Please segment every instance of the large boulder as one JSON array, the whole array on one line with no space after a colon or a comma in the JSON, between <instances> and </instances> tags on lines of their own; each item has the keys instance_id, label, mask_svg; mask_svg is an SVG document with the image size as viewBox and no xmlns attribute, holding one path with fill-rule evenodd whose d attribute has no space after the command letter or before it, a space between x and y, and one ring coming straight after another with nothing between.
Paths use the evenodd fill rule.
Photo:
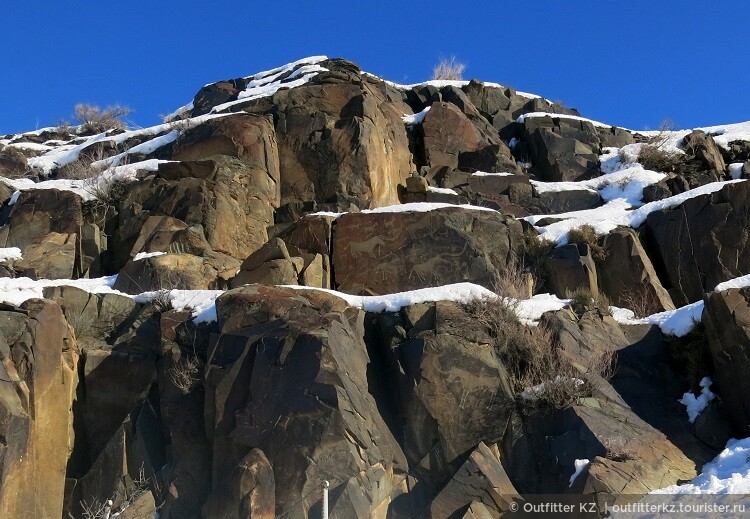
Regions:
<instances>
[{"instance_id":1,"label":"large boulder","mask_svg":"<svg viewBox=\"0 0 750 519\"><path fill-rule=\"evenodd\" d=\"M545 181L572 181L590 178L599 174L598 156L601 150L601 141L595 127L590 122L571 118L546 116L527 118L524 122L524 140L529 147L531 162Z\"/></svg>"},{"instance_id":2,"label":"large boulder","mask_svg":"<svg viewBox=\"0 0 750 519\"><path fill-rule=\"evenodd\" d=\"M60 517L63 506L67 462L74 443L72 408L76 395L78 380L78 352L74 336L64 318L60 307L54 303L42 300L29 300L19 308L5 307L0 313L0 435L4 439L0 455L0 516L27 519L46 517Z\"/></svg>"},{"instance_id":3,"label":"large boulder","mask_svg":"<svg viewBox=\"0 0 750 519\"><path fill-rule=\"evenodd\" d=\"M455 168L496 172L518 172L518 167L512 157L509 148L500 140L498 135L487 131L483 132L454 104L443 102L437 102L432 104L420 127L424 148L425 163L428 167L443 166Z\"/></svg>"},{"instance_id":4,"label":"large boulder","mask_svg":"<svg viewBox=\"0 0 750 519\"><path fill-rule=\"evenodd\" d=\"M646 240L652 247L657 262L664 273L662 280L676 307L702 299L704 292L712 290L718 283L750 273L750 183L729 184L717 192L688 199L677 207L651 212L646 221Z\"/></svg>"},{"instance_id":5,"label":"large boulder","mask_svg":"<svg viewBox=\"0 0 750 519\"><path fill-rule=\"evenodd\" d=\"M719 389L723 402L727 408L735 429L742 435L750 434L750 289L744 288L711 293L706 296L702 322L704 323L715 371L713 379Z\"/></svg>"},{"instance_id":6,"label":"large boulder","mask_svg":"<svg viewBox=\"0 0 750 519\"><path fill-rule=\"evenodd\" d=\"M511 258L524 241L521 222L493 211L482 211L457 207L449 207L423 212L419 211L346 214L336 219L333 236L334 287L344 292L358 294L383 294L466 281L477 283L492 288L499 272L503 271Z\"/></svg>"},{"instance_id":7,"label":"large boulder","mask_svg":"<svg viewBox=\"0 0 750 519\"><path fill-rule=\"evenodd\" d=\"M569 244L555 248L546 262L551 287L555 294L563 298L567 297L578 288L586 289L594 295L598 293L597 269L596 264L592 256L591 248L586 244Z\"/></svg>"},{"instance_id":8,"label":"large boulder","mask_svg":"<svg viewBox=\"0 0 750 519\"><path fill-rule=\"evenodd\" d=\"M210 252L241 260L262 246L268 239L268 228L274 224L274 209L278 207L280 199L280 178L278 152L273 123L265 116L239 114L211 120L184 133L171 145L171 151L163 156L179 162L167 162L159 165L159 169L132 186L119 204L119 220L113 248L112 269L119 271L126 262L140 252L171 252L205 256Z\"/></svg>"},{"instance_id":9,"label":"large boulder","mask_svg":"<svg viewBox=\"0 0 750 519\"><path fill-rule=\"evenodd\" d=\"M8 223L0 232L0 241L3 247L18 247L21 251L23 258L15 263L14 267L25 276L34 279L69 279L73 277L76 261L77 240L83 224L82 203L80 196L68 191L40 189L23 192L13 206Z\"/></svg>"},{"instance_id":10,"label":"large boulder","mask_svg":"<svg viewBox=\"0 0 750 519\"><path fill-rule=\"evenodd\" d=\"M247 258L242 264L240 270L231 281L231 286L235 287L250 283L302 285L323 288L331 288L331 261L330 257L333 216L316 215L303 218L293 224Z\"/></svg>"},{"instance_id":11,"label":"large boulder","mask_svg":"<svg viewBox=\"0 0 750 519\"><path fill-rule=\"evenodd\" d=\"M221 335L210 353L206 374L207 410L206 418L213 445L214 484L211 502L224 492L220 484L224 477L235 472L252 449L261 449L273 470L275 485L276 514L298 518L305 517L312 506L320 506L320 483L327 479L332 485L331 517L354 517L363 506L365 516L387 508L405 489L406 458L378 410L385 402L371 394L371 359L364 341L364 312L351 308L340 298L318 291L253 285L228 291L216 301ZM241 503L225 503L237 510Z\"/></svg>"},{"instance_id":12,"label":"large boulder","mask_svg":"<svg viewBox=\"0 0 750 519\"><path fill-rule=\"evenodd\" d=\"M668 292L664 289L652 263L636 232L629 228L622 228L611 232L604 237L603 247L606 252L605 256L597 261L598 281L600 290L609 298L613 305L634 310L641 317L665 310L674 310L674 305Z\"/></svg>"}]
</instances>

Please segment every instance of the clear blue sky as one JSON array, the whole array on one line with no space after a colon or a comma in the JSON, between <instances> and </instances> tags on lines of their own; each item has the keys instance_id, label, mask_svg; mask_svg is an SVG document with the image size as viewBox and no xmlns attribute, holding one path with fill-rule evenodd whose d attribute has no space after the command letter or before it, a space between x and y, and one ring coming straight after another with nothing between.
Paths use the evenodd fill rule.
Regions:
<instances>
[{"instance_id":1,"label":"clear blue sky","mask_svg":"<svg viewBox=\"0 0 750 519\"><path fill-rule=\"evenodd\" d=\"M689 0L611 1L417 1L217 2L141 0L105 3L89 0L58 2L31 0L5 3L0 18L2 69L0 76L0 134L44 127L70 115L75 103L124 104L134 109L131 120L142 127L159 121L158 116L188 102L204 83L247 75L317 53L350 59L369 71L400 83L427 80L440 57L453 55L467 64L466 76L505 84L577 107L584 116L634 129L655 128L667 117L683 128L750 120L750 1L693 2Z\"/></svg>"}]
</instances>

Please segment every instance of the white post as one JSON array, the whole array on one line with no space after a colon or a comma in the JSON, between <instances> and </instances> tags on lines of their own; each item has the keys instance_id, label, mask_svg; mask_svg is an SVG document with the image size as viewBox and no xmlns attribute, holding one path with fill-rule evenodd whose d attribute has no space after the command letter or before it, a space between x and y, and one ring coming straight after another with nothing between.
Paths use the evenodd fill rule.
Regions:
<instances>
[{"instance_id":1,"label":"white post","mask_svg":"<svg viewBox=\"0 0 750 519\"><path fill-rule=\"evenodd\" d=\"M322 512L322 519L328 519L328 493L330 485L327 480L323 482Z\"/></svg>"}]
</instances>

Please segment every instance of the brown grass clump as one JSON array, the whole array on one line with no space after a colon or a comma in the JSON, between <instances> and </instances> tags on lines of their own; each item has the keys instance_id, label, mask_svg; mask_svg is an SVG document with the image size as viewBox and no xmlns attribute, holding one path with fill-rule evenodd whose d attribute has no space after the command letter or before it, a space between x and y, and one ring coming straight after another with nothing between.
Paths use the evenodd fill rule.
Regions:
<instances>
[{"instance_id":1,"label":"brown grass clump","mask_svg":"<svg viewBox=\"0 0 750 519\"><path fill-rule=\"evenodd\" d=\"M594 382L599 377L608 377L611 364L611 354L589 355L586 360L586 365L574 364L561 350L551 330L544 325L526 326L518 320L513 304L502 298L492 299L488 298L465 305L467 310L486 331L491 339L493 345L508 371L518 406L523 411L546 405L559 409L569 407L580 398L591 394Z\"/></svg>"},{"instance_id":2,"label":"brown grass clump","mask_svg":"<svg viewBox=\"0 0 750 519\"><path fill-rule=\"evenodd\" d=\"M595 295L588 289L584 287L579 287L566 295L571 300L570 309L579 317L583 316L586 312L592 311L596 311L601 315L610 315L610 309L611 303L605 294L599 293Z\"/></svg>"},{"instance_id":3,"label":"brown grass clump","mask_svg":"<svg viewBox=\"0 0 750 519\"><path fill-rule=\"evenodd\" d=\"M598 238L595 230L591 225L585 224L577 228L570 230L568 234L568 242L575 244L587 244L593 259L599 261L606 259L607 253L605 249L598 244Z\"/></svg>"}]
</instances>

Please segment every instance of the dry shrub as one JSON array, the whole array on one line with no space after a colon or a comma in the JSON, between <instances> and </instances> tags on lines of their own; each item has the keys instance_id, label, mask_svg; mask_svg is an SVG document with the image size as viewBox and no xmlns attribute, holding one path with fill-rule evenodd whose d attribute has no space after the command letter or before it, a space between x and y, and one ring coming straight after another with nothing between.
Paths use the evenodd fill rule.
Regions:
<instances>
[{"instance_id":1,"label":"dry shrub","mask_svg":"<svg viewBox=\"0 0 750 519\"><path fill-rule=\"evenodd\" d=\"M200 380L200 374L202 367L202 362L196 355L191 356L182 357L173 363L168 371L171 382L184 394L188 394Z\"/></svg>"},{"instance_id":2,"label":"dry shrub","mask_svg":"<svg viewBox=\"0 0 750 519\"><path fill-rule=\"evenodd\" d=\"M540 291L544 289L547 285L549 276L547 268L547 260L551 252L556 246L555 242L547 239L540 239L537 233L531 229L524 231L524 239L521 253L523 266L533 277L535 290Z\"/></svg>"},{"instance_id":3,"label":"dry shrub","mask_svg":"<svg viewBox=\"0 0 750 519\"><path fill-rule=\"evenodd\" d=\"M466 68L465 64L458 62L455 56L448 58L441 58L440 62L433 68L433 73L432 80L462 80L462 74Z\"/></svg>"},{"instance_id":4,"label":"dry shrub","mask_svg":"<svg viewBox=\"0 0 750 519\"><path fill-rule=\"evenodd\" d=\"M524 267L522 262L516 254L512 253L506 266L495 278L494 292L500 296L518 299L526 299L532 296L535 284L535 280L532 271Z\"/></svg>"},{"instance_id":5,"label":"dry shrub","mask_svg":"<svg viewBox=\"0 0 750 519\"><path fill-rule=\"evenodd\" d=\"M620 462L637 459L637 455L627 439L621 436L614 436L616 437L606 438L601 442L606 450L605 457L610 460Z\"/></svg>"},{"instance_id":6,"label":"dry shrub","mask_svg":"<svg viewBox=\"0 0 750 519\"><path fill-rule=\"evenodd\" d=\"M619 305L624 307L633 311L636 317L640 318L649 316L663 310L662 305L657 296L653 288L646 282L641 283L628 287L621 291L619 295Z\"/></svg>"},{"instance_id":7,"label":"dry shrub","mask_svg":"<svg viewBox=\"0 0 750 519\"><path fill-rule=\"evenodd\" d=\"M567 293L567 297L571 299L570 308L579 318L587 312L592 311L596 311L601 315L610 315L610 308L611 304L607 296L599 292L595 295L587 288L581 286L577 288L572 292Z\"/></svg>"},{"instance_id":8,"label":"dry shrub","mask_svg":"<svg viewBox=\"0 0 750 519\"><path fill-rule=\"evenodd\" d=\"M78 103L74 109L74 116L76 120L81 126L83 132L99 133L111 130L123 130L127 128L127 125L123 118L133 112L130 108L117 105L110 106L103 109L97 106L84 103Z\"/></svg>"},{"instance_id":9,"label":"dry shrub","mask_svg":"<svg viewBox=\"0 0 750 519\"><path fill-rule=\"evenodd\" d=\"M125 495L123 501L118 507L114 507L113 498L105 501L92 500L88 501L84 500L80 501L81 513L82 519L108 519L119 515L133 503L144 494L153 486L150 478L146 477L145 472L145 467L141 465L138 476L133 480L127 474L124 478L125 488ZM73 515L68 513L69 519L74 519Z\"/></svg>"},{"instance_id":10,"label":"dry shrub","mask_svg":"<svg viewBox=\"0 0 750 519\"><path fill-rule=\"evenodd\" d=\"M562 352L550 329L541 324L537 326L526 326L518 320L513 304L501 298L487 298L466 305L466 309L491 338L491 342L509 373L516 400L522 411L545 405L557 408L567 408L580 398L591 394L595 381L609 376L612 357L610 353L590 354L585 360L585 365L575 364Z\"/></svg>"},{"instance_id":11,"label":"dry shrub","mask_svg":"<svg viewBox=\"0 0 750 519\"><path fill-rule=\"evenodd\" d=\"M606 259L607 253L605 249L598 244L598 238L595 230L591 225L585 224L577 228L570 230L568 234L568 242L575 244L587 244L593 259L599 261Z\"/></svg>"},{"instance_id":12,"label":"dry shrub","mask_svg":"<svg viewBox=\"0 0 750 519\"><path fill-rule=\"evenodd\" d=\"M645 169L660 172L674 172L680 169L686 160L686 156L676 151L670 151L662 149L655 145L649 144L645 144L641 147L638 158L638 161Z\"/></svg>"}]
</instances>

